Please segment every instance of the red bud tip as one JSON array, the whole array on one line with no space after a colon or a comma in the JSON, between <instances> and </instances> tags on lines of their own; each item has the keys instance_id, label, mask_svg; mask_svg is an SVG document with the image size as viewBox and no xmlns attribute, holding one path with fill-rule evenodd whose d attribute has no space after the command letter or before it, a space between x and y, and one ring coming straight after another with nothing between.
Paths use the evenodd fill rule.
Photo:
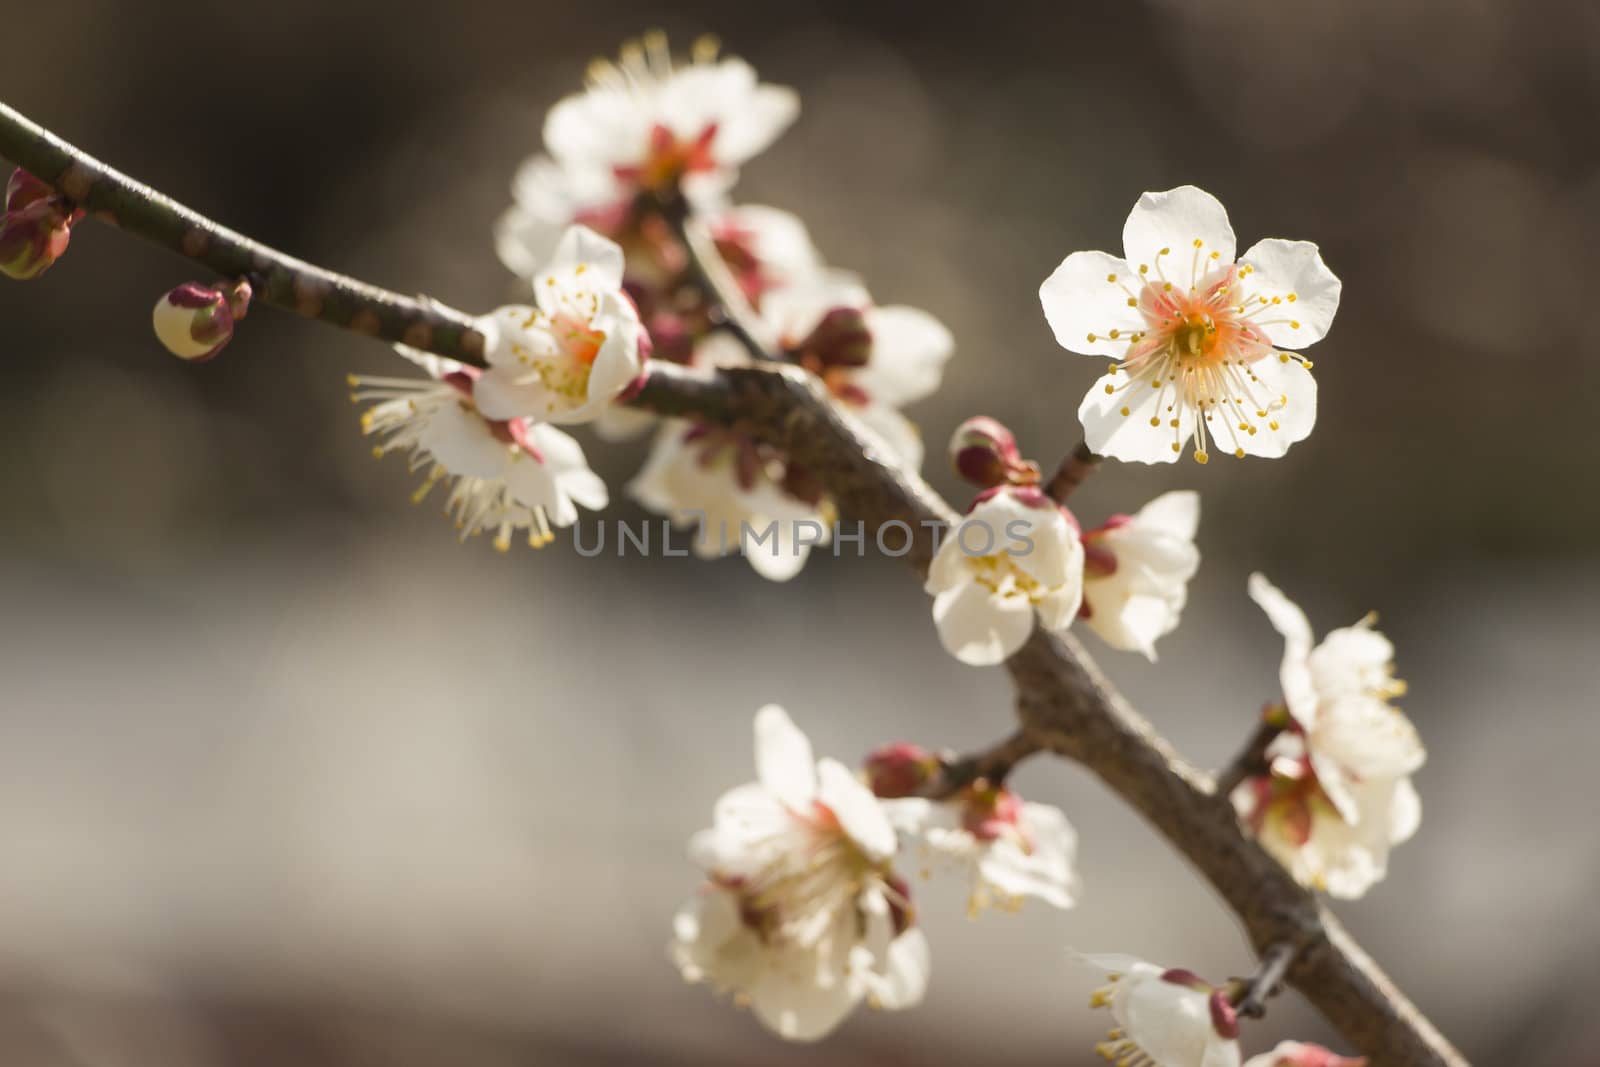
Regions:
<instances>
[{"instance_id":1,"label":"red bud tip","mask_svg":"<svg viewBox=\"0 0 1600 1067\"><path fill-rule=\"evenodd\" d=\"M29 280L43 274L65 251L69 242L72 219L60 198L52 197L30 200L16 210L7 210L0 218L0 272L15 280Z\"/></svg>"},{"instance_id":2,"label":"red bud tip","mask_svg":"<svg viewBox=\"0 0 1600 1067\"><path fill-rule=\"evenodd\" d=\"M860 309L840 306L826 312L811 333L789 352L795 360L815 373L821 373L832 368L865 366L871 358L873 341L872 334L866 325L864 313Z\"/></svg>"},{"instance_id":3,"label":"red bud tip","mask_svg":"<svg viewBox=\"0 0 1600 1067\"><path fill-rule=\"evenodd\" d=\"M940 762L937 756L914 744L899 742L880 747L866 758L864 768L869 784L875 795L884 798L899 798L917 795L940 771Z\"/></svg>"},{"instance_id":4,"label":"red bud tip","mask_svg":"<svg viewBox=\"0 0 1600 1067\"><path fill-rule=\"evenodd\" d=\"M156 336L171 353L187 361L203 362L216 356L233 336L235 316L232 306L236 302L245 307L248 303L249 285L243 282L231 287L229 292L191 282L179 286L163 296L153 310L152 321Z\"/></svg>"},{"instance_id":5,"label":"red bud tip","mask_svg":"<svg viewBox=\"0 0 1600 1067\"><path fill-rule=\"evenodd\" d=\"M1000 485L1033 485L1039 481L1040 473L1037 465L1022 458L1013 433L1000 422L987 416L977 416L968 419L956 429L949 446L949 456L956 473L965 480L981 488L989 488Z\"/></svg>"},{"instance_id":6,"label":"red bud tip","mask_svg":"<svg viewBox=\"0 0 1600 1067\"><path fill-rule=\"evenodd\" d=\"M5 202L5 212L19 211L31 204L39 201L60 199L53 188L19 167L11 176L6 187Z\"/></svg>"}]
</instances>

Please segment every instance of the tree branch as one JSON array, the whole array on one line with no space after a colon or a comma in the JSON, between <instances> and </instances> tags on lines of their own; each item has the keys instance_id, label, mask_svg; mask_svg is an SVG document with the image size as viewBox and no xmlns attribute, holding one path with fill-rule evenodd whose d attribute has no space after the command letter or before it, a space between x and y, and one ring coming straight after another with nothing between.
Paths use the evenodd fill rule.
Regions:
<instances>
[{"instance_id":1,"label":"tree branch","mask_svg":"<svg viewBox=\"0 0 1600 1067\"><path fill-rule=\"evenodd\" d=\"M0 155L43 181L100 220L184 256L227 279L249 278L256 303L264 302L296 314L390 342L398 342L465 362L482 363L484 339L472 317L426 298L402 296L310 264L267 247L205 217L96 160L0 102Z\"/></svg>"},{"instance_id":2,"label":"tree branch","mask_svg":"<svg viewBox=\"0 0 1600 1067\"><path fill-rule=\"evenodd\" d=\"M1098 469L1102 458L1090 450L1086 442L1081 442L1062 461L1056 472L1044 488L1045 493L1060 504L1065 504L1074 491Z\"/></svg>"},{"instance_id":3,"label":"tree branch","mask_svg":"<svg viewBox=\"0 0 1600 1067\"><path fill-rule=\"evenodd\" d=\"M1015 765L1022 760L1041 751L1041 747L1025 729L1017 732L985 751L942 763L940 772L931 784L932 788L924 794L931 799L948 799L974 783L983 780L996 787L1001 786Z\"/></svg>"},{"instance_id":4,"label":"tree branch","mask_svg":"<svg viewBox=\"0 0 1600 1067\"><path fill-rule=\"evenodd\" d=\"M1014 681L1022 745L1053 751L1085 765L1133 806L1189 860L1232 908L1259 953L1286 944L1296 953L1288 978L1378 1067L1466 1067L1466 1062L1347 934L1329 910L1242 832L1229 801L1215 791L1209 778L1185 762L1107 681L1074 638L1037 632L1006 665ZM249 276L258 286L258 299L320 321L457 359L479 359L483 341L469 316L424 299L400 297L285 256L221 227L86 156L0 104L0 153L121 228L193 259L225 277ZM663 415L688 416L738 428L785 450L819 477L841 512L877 532L893 521L910 527L908 561L924 574L933 554L935 531L955 521L955 513L918 475L872 444L851 416L840 411L815 377L794 366L764 366L705 373L654 363L631 405Z\"/></svg>"}]
</instances>

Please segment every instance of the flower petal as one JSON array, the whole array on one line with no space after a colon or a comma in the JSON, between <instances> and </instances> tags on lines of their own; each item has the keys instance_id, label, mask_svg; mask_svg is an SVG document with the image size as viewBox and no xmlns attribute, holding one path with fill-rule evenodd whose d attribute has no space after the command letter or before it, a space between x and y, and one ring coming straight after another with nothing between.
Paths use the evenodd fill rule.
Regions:
<instances>
[{"instance_id":1,"label":"flower petal","mask_svg":"<svg viewBox=\"0 0 1600 1067\"><path fill-rule=\"evenodd\" d=\"M1128 217L1123 230L1124 253L1128 264L1136 269L1142 265L1149 265L1152 273L1176 284L1187 286L1194 283L1194 262L1207 263L1212 252L1218 253L1215 263L1225 266L1236 259L1236 240L1225 209L1214 196L1192 185L1186 185L1168 191L1144 193ZM1194 242L1198 240L1202 244L1197 251Z\"/></svg>"},{"instance_id":2,"label":"flower petal","mask_svg":"<svg viewBox=\"0 0 1600 1067\"><path fill-rule=\"evenodd\" d=\"M1101 251L1079 251L1068 256L1042 284L1039 291L1042 309L1059 345L1071 352L1120 358L1129 347L1126 339L1113 340L1110 335L1113 330L1125 335L1138 331L1145 325L1136 307L1128 304L1140 287L1137 273L1123 260Z\"/></svg>"},{"instance_id":3,"label":"flower petal","mask_svg":"<svg viewBox=\"0 0 1600 1067\"><path fill-rule=\"evenodd\" d=\"M624 255L619 245L585 226L575 225L567 228L557 245L553 257L537 280L536 297L546 290L545 279L558 274L568 274L581 266L592 276L591 284L602 290L613 290L620 287L624 270Z\"/></svg>"},{"instance_id":4,"label":"flower petal","mask_svg":"<svg viewBox=\"0 0 1600 1067\"><path fill-rule=\"evenodd\" d=\"M1137 514L1138 525L1152 528L1189 542L1193 541L1197 533L1200 510L1200 494L1191 490L1175 490L1163 494L1150 501Z\"/></svg>"},{"instance_id":5,"label":"flower petal","mask_svg":"<svg viewBox=\"0 0 1600 1067\"><path fill-rule=\"evenodd\" d=\"M441 405L422 427L419 433L419 443L444 467L453 475L486 478L499 477L509 462L510 453L508 447L493 437L485 420L460 401Z\"/></svg>"},{"instance_id":6,"label":"flower petal","mask_svg":"<svg viewBox=\"0 0 1600 1067\"><path fill-rule=\"evenodd\" d=\"M936 595L933 606L933 616L942 644L957 659L974 667L1001 663L1025 643L1034 626L1034 609L1024 597L1002 597L993 595L981 584L971 581Z\"/></svg>"},{"instance_id":7,"label":"flower petal","mask_svg":"<svg viewBox=\"0 0 1600 1067\"><path fill-rule=\"evenodd\" d=\"M1301 349L1321 339L1327 334L1339 305L1342 283L1326 266L1315 243L1269 238L1258 242L1246 252L1241 262L1253 268L1247 287L1251 295L1279 299L1283 303L1253 319L1273 344L1293 349Z\"/></svg>"},{"instance_id":8,"label":"flower petal","mask_svg":"<svg viewBox=\"0 0 1600 1067\"><path fill-rule=\"evenodd\" d=\"M1310 728L1316 717L1317 696L1313 686L1308 664L1313 641L1313 634L1309 621L1301 609L1258 571L1250 575L1248 582L1249 595L1267 615L1272 625L1285 639L1285 649L1280 671L1280 681L1289 710L1301 725Z\"/></svg>"},{"instance_id":9,"label":"flower petal","mask_svg":"<svg viewBox=\"0 0 1600 1067\"><path fill-rule=\"evenodd\" d=\"M1270 355L1248 366L1257 380L1251 383L1257 399L1268 413L1267 419L1254 419L1256 434L1239 434L1234 441L1249 455L1270 458L1283 456L1292 444L1304 439L1309 435L1315 423L1317 403L1317 384L1312 374L1298 359Z\"/></svg>"},{"instance_id":10,"label":"flower petal","mask_svg":"<svg viewBox=\"0 0 1600 1067\"><path fill-rule=\"evenodd\" d=\"M884 862L894 854L897 841L894 829L880 801L857 776L837 760L825 757L817 766L817 785L816 799L831 811L846 834L874 862Z\"/></svg>"},{"instance_id":11,"label":"flower petal","mask_svg":"<svg viewBox=\"0 0 1600 1067\"><path fill-rule=\"evenodd\" d=\"M1195 416L1191 405L1175 403L1171 391L1152 388L1144 384L1131 384L1126 373L1104 375L1094 383L1080 406L1078 413L1089 448L1099 454L1126 462L1175 463L1192 438ZM1169 425L1175 417L1178 421L1177 428Z\"/></svg>"},{"instance_id":12,"label":"flower petal","mask_svg":"<svg viewBox=\"0 0 1600 1067\"><path fill-rule=\"evenodd\" d=\"M866 391L874 401L898 407L926 398L938 389L945 365L954 350L954 340L949 330L936 317L920 309L899 305L868 308L864 313L865 324L872 336L872 354L866 365L853 375L853 383Z\"/></svg>"},{"instance_id":13,"label":"flower petal","mask_svg":"<svg viewBox=\"0 0 1600 1067\"><path fill-rule=\"evenodd\" d=\"M792 810L805 810L816 796L818 789L817 770L811 745L806 736L795 725L783 708L776 704L768 704L757 711L754 722L756 770L761 785Z\"/></svg>"}]
</instances>

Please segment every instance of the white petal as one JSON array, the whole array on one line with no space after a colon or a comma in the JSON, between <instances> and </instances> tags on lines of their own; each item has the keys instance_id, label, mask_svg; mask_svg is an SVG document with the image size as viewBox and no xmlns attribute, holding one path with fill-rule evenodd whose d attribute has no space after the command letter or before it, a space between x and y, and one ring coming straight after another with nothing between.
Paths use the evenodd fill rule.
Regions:
<instances>
[{"instance_id":1,"label":"white petal","mask_svg":"<svg viewBox=\"0 0 1600 1067\"><path fill-rule=\"evenodd\" d=\"M867 364L852 376L853 382L865 390L874 401L898 407L924 399L938 389L944 368L954 349L954 340L949 330L931 314L916 308L902 306L870 307L864 314L865 324L872 336L872 354Z\"/></svg>"},{"instance_id":2,"label":"white petal","mask_svg":"<svg viewBox=\"0 0 1600 1067\"><path fill-rule=\"evenodd\" d=\"M505 420L545 414L552 406L556 399L537 376L523 374L509 368L491 365L473 385L473 402L484 417L497 420Z\"/></svg>"},{"instance_id":3,"label":"white petal","mask_svg":"<svg viewBox=\"0 0 1600 1067\"><path fill-rule=\"evenodd\" d=\"M713 144L714 153L719 160L734 165L743 163L766 149L793 123L799 112L800 104L798 94L791 88L762 84L744 97L720 125Z\"/></svg>"},{"instance_id":4,"label":"white petal","mask_svg":"<svg viewBox=\"0 0 1600 1067\"><path fill-rule=\"evenodd\" d=\"M1399 844L1409 840L1420 827L1421 813L1420 797L1409 778L1404 778L1396 783L1389 814L1390 844Z\"/></svg>"},{"instance_id":5,"label":"white petal","mask_svg":"<svg viewBox=\"0 0 1600 1067\"><path fill-rule=\"evenodd\" d=\"M1270 355L1249 365L1257 380L1251 383L1252 391L1268 412L1267 419L1254 419L1258 432L1252 435L1240 433L1236 443L1250 455L1271 458L1283 456L1292 444L1306 438L1313 428L1316 416L1317 388L1314 376L1299 360L1291 358L1286 362L1280 356Z\"/></svg>"},{"instance_id":6,"label":"white petal","mask_svg":"<svg viewBox=\"0 0 1600 1067\"><path fill-rule=\"evenodd\" d=\"M419 434L419 443L443 466L453 475L489 478L499 477L509 462L510 455L508 447L493 437L484 419L460 402L442 404L427 420Z\"/></svg>"},{"instance_id":7,"label":"white petal","mask_svg":"<svg viewBox=\"0 0 1600 1067\"><path fill-rule=\"evenodd\" d=\"M634 408L615 404L605 407L593 424L594 433L602 440L609 443L620 443L632 440L647 432L656 424L657 418L654 414Z\"/></svg>"},{"instance_id":8,"label":"white petal","mask_svg":"<svg viewBox=\"0 0 1600 1067\"><path fill-rule=\"evenodd\" d=\"M834 981L820 982L799 965L764 966L747 992L752 1012L762 1024L784 1039L797 1042L819 1041L839 1026L860 1001L863 990L840 974Z\"/></svg>"},{"instance_id":9,"label":"white petal","mask_svg":"<svg viewBox=\"0 0 1600 1067\"><path fill-rule=\"evenodd\" d=\"M1067 629L1078 616L1082 606L1084 589L1081 583L1074 582L1069 586L1048 594L1035 604L1036 613L1041 627L1049 632L1058 633Z\"/></svg>"},{"instance_id":10,"label":"white petal","mask_svg":"<svg viewBox=\"0 0 1600 1067\"><path fill-rule=\"evenodd\" d=\"M1025 850L1012 840L1001 838L985 851L979 863L981 877L1003 895L1015 898L1033 896L1062 909L1072 907L1080 889L1073 865L1078 836L1063 812L1051 805L1024 804L1021 828L1028 836L1030 848Z\"/></svg>"},{"instance_id":11,"label":"white petal","mask_svg":"<svg viewBox=\"0 0 1600 1067\"><path fill-rule=\"evenodd\" d=\"M1308 662L1313 640L1311 626L1303 611L1259 572L1251 574L1248 581L1249 595L1267 615L1272 625L1285 639L1285 649L1280 671L1280 680L1289 709L1301 724L1309 728L1315 720L1317 697L1311 681Z\"/></svg>"},{"instance_id":12,"label":"white petal","mask_svg":"<svg viewBox=\"0 0 1600 1067\"><path fill-rule=\"evenodd\" d=\"M757 777L762 786L793 810L805 810L818 793L817 766L809 740L795 725L781 705L769 704L758 710L754 722Z\"/></svg>"},{"instance_id":13,"label":"white petal","mask_svg":"<svg viewBox=\"0 0 1600 1067\"><path fill-rule=\"evenodd\" d=\"M514 454L513 460L506 465L504 476L507 487L516 501L529 509L546 509L552 524L558 527L570 525L577 519L576 510L571 501L558 493L553 475L546 465L526 455Z\"/></svg>"},{"instance_id":14,"label":"white petal","mask_svg":"<svg viewBox=\"0 0 1600 1067\"><path fill-rule=\"evenodd\" d=\"M1136 295L1141 286L1137 273L1124 261L1105 252L1081 251L1069 255L1042 284L1039 292L1042 309L1059 345L1072 352L1120 358L1128 347L1127 339L1113 340L1109 335L1113 329L1127 336L1145 326L1137 308L1128 305L1130 288Z\"/></svg>"},{"instance_id":15,"label":"white petal","mask_svg":"<svg viewBox=\"0 0 1600 1067\"><path fill-rule=\"evenodd\" d=\"M1078 412L1088 446L1096 453L1126 462L1163 463L1175 462L1192 439L1195 416L1192 407L1186 404L1175 404L1173 391L1153 389L1146 384L1131 385L1126 373L1104 375L1095 382L1085 397ZM1172 418L1178 418L1178 427L1169 426ZM1115 389L1111 395L1106 392L1107 385ZM1126 406L1128 415L1121 414Z\"/></svg>"},{"instance_id":16,"label":"white petal","mask_svg":"<svg viewBox=\"0 0 1600 1067\"><path fill-rule=\"evenodd\" d=\"M936 596L973 581L970 558L961 549L954 537L947 537L941 544L930 565L924 588L926 593Z\"/></svg>"},{"instance_id":17,"label":"white petal","mask_svg":"<svg viewBox=\"0 0 1600 1067\"><path fill-rule=\"evenodd\" d=\"M719 228L729 228L749 235L753 253L760 262L763 276L778 285L789 284L819 269L822 261L803 222L791 212L763 205L741 205L724 211L717 219Z\"/></svg>"},{"instance_id":18,"label":"white petal","mask_svg":"<svg viewBox=\"0 0 1600 1067\"><path fill-rule=\"evenodd\" d=\"M856 775L836 760L825 758L817 765L818 785L815 798L832 812L847 835L873 862L882 862L894 854L897 840L894 829L879 800Z\"/></svg>"},{"instance_id":19,"label":"white petal","mask_svg":"<svg viewBox=\"0 0 1600 1067\"><path fill-rule=\"evenodd\" d=\"M1241 262L1256 269L1247 279L1247 291L1253 296L1278 297L1283 301L1277 308L1263 311L1256 319L1272 344L1293 349L1301 349L1323 338L1330 328L1340 300L1342 282L1327 268L1315 243L1269 238L1258 242L1246 252Z\"/></svg>"},{"instance_id":20,"label":"white petal","mask_svg":"<svg viewBox=\"0 0 1600 1067\"><path fill-rule=\"evenodd\" d=\"M893 940L889 945L881 968L866 975L870 991L877 1005L885 1010L901 1010L917 1006L923 1001L931 973L931 954L926 936L919 927L912 927Z\"/></svg>"},{"instance_id":21,"label":"white petal","mask_svg":"<svg viewBox=\"0 0 1600 1067\"><path fill-rule=\"evenodd\" d=\"M1125 258L1131 267L1150 266L1152 277L1160 270L1170 282L1187 286L1194 282L1195 241L1200 239L1199 262L1206 265L1212 252L1218 252L1217 264L1224 265L1235 262L1236 242L1225 208L1213 195L1187 184L1165 192L1145 192L1126 220L1123 232Z\"/></svg>"},{"instance_id":22,"label":"white petal","mask_svg":"<svg viewBox=\"0 0 1600 1067\"><path fill-rule=\"evenodd\" d=\"M891 824L898 833L910 837L919 836L931 825L941 818L943 812L948 806L922 798L912 797L882 799L880 803Z\"/></svg>"},{"instance_id":23,"label":"white petal","mask_svg":"<svg viewBox=\"0 0 1600 1067\"><path fill-rule=\"evenodd\" d=\"M557 274L566 275L580 266L585 266L592 285L604 291L620 288L624 270L624 256L621 248L614 242L585 226L575 225L566 229L557 245L551 261L541 274L537 283L536 296L545 289L544 279Z\"/></svg>"},{"instance_id":24,"label":"white petal","mask_svg":"<svg viewBox=\"0 0 1600 1067\"><path fill-rule=\"evenodd\" d=\"M988 589L976 582L969 582L936 595L933 606L933 616L942 644L956 658L969 665L984 666L1002 662L1026 642L1034 624L1034 609L1024 597L1003 597L991 595Z\"/></svg>"},{"instance_id":25,"label":"white petal","mask_svg":"<svg viewBox=\"0 0 1600 1067\"><path fill-rule=\"evenodd\" d=\"M426 371L434 379L443 379L446 375L463 371L465 365L453 360L438 356L404 345L393 345L395 352L403 358ZM480 328L485 325L485 320L480 319L479 324Z\"/></svg>"},{"instance_id":26,"label":"white petal","mask_svg":"<svg viewBox=\"0 0 1600 1067\"><path fill-rule=\"evenodd\" d=\"M1137 514L1138 525L1156 529L1186 541L1193 541L1197 533L1200 509L1199 493L1191 490L1176 490L1162 494L1145 505Z\"/></svg>"}]
</instances>

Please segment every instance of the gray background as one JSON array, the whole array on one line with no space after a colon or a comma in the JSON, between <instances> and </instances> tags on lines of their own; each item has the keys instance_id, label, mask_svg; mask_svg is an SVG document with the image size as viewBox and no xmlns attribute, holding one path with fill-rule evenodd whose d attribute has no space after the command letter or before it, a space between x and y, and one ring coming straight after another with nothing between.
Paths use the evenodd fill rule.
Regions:
<instances>
[{"instance_id":1,"label":"gray background","mask_svg":"<svg viewBox=\"0 0 1600 1067\"><path fill-rule=\"evenodd\" d=\"M1079 498L1088 522L1180 485L1203 490L1203 570L1158 666L1106 651L1113 676L1197 763L1225 761L1274 687L1279 641L1243 594L1246 573L1265 569L1326 629L1380 608L1429 751L1421 836L1396 852L1390 881L1341 913L1426 1010L1480 1063L1596 1064L1594 887L1595 599L1600 587L1592 418L1600 398L1592 272L1600 229L1600 7L1575 0L963 6L461 3L214 5L67 0L6 10L3 98L145 181L277 246L390 286L485 310L513 293L488 241L516 161L536 147L543 110L624 37L660 25L681 44L707 30L805 98L801 121L745 174L740 196L800 211L829 259L865 273L879 299L932 308L959 338L943 391L913 411L935 445L974 411L1004 417L1047 464L1076 441L1075 407L1097 364L1056 349L1036 305L1036 285L1069 250L1117 247L1121 220L1140 190L1194 181L1227 203L1243 246L1266 234L1316 240L1345 283L1343 311L1315 356L1323 400L1317 433L1283 460L1107 470ZM720 791L750 775L748 717L761 702L782 701L825 751L850 760L890 737L967 749L1010 726L1003 675L962 667L939 651L917 583L888 560L817 560L789 587L768 586L738 562L580 560L566 544L502 559L481 541L461 548L433 507L411 510L401 462L372 463L345 398L344 373L390 368L381 347L261 310L219 362L190 368L162 354L145 325L156 295L195 274L185 263L86 223L64 261L36 284L0 286L0 980L0 1058L30 1065L416 1064L1085 1063L1101 1020L1083 1005L1094 978L1068 963L1066 947L1133 951L1222 978L1250 965L1231 918L1167 847L1078 768L1044 762L1019 772L1024 792L1063 805L1082 831L1083 906L966 922L955 887L925 894L936 967L928 1005L912 1014L859 1017L820 1049L780 1047L743 1014L680 982L664 954L670 914L695 880L682 848ZM1326 1034L1304 1004L1286 996L1249 1040ZM641 449L590 447L617 496Z\"/></svg>"}]
</instances>

